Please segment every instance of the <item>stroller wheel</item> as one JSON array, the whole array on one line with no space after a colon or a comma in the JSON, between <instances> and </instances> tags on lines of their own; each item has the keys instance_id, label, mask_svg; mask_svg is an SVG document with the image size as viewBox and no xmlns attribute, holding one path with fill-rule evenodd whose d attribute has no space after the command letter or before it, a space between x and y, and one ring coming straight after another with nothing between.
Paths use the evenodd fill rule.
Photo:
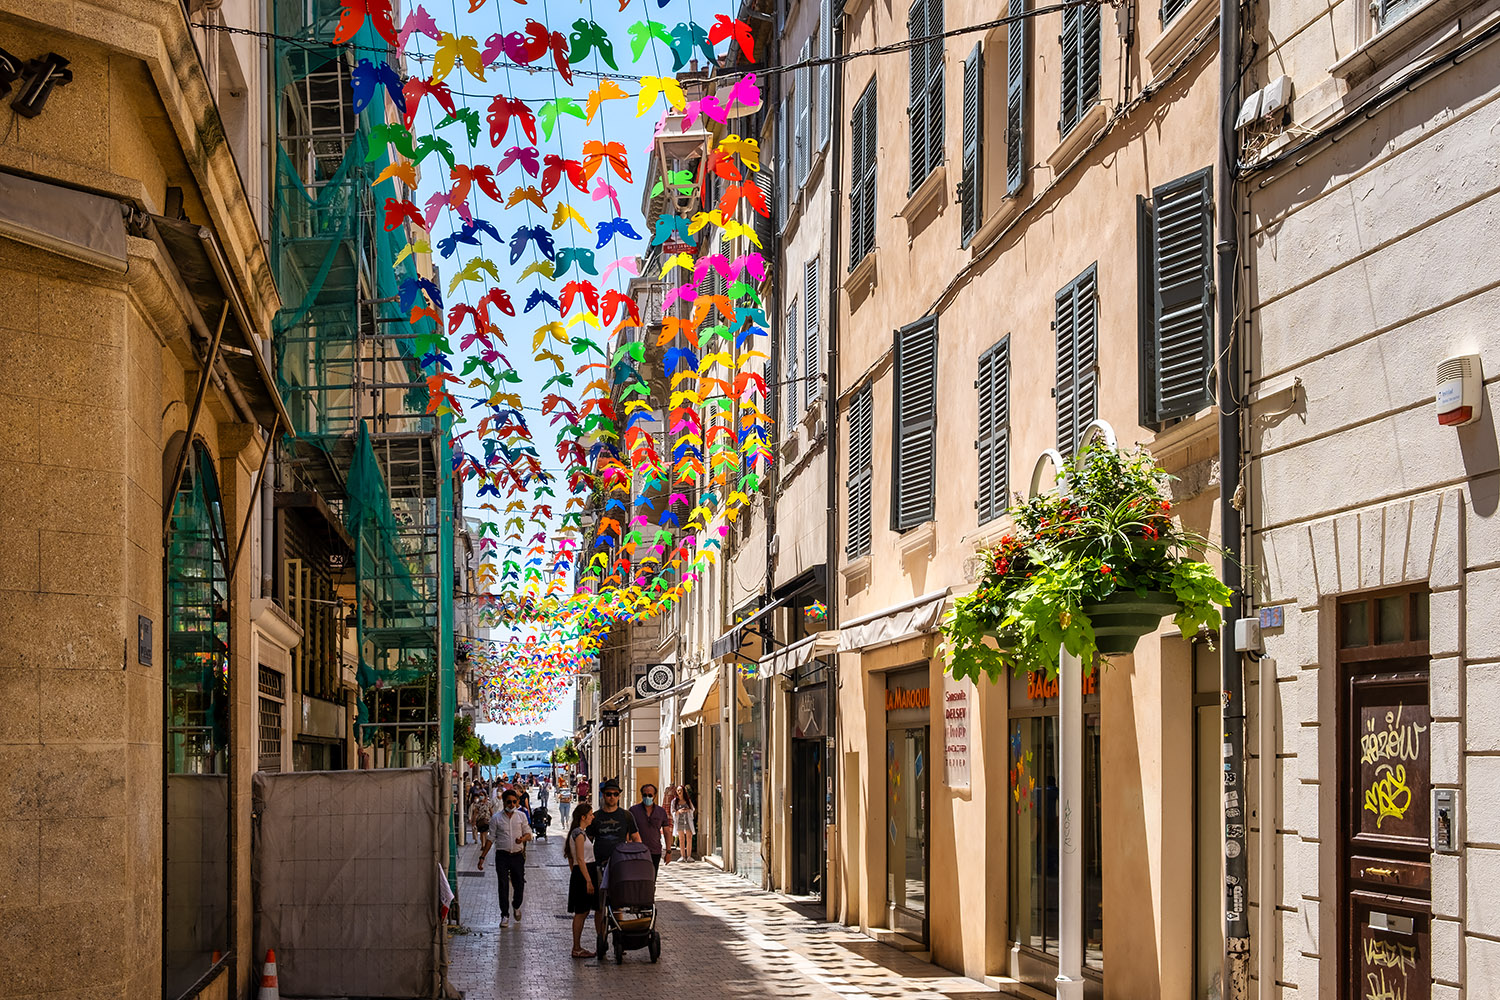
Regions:
<instances>
[{"instance_id":1,"label":"stroller wheel","mask_svg":"<svg viewBox=\"0 0 1500 1000\"><path fill-rule=\"evenodd\" d=\"M616 965L622 964L625 950L625 947L623 935L616 933L614 940L614 954Z\"/></svg>"},{"instance_id":2,"label":"stroller wheel","mask_svg":"<svg viewBox=\"0 0 1500 1000\"><path fill-rule=\"evenodd\" d=\"M654 963L658 962L661 951L661 935L657 932L653 931L648 944L648 951L651 962Z\"/></svg>"}]
</instances>

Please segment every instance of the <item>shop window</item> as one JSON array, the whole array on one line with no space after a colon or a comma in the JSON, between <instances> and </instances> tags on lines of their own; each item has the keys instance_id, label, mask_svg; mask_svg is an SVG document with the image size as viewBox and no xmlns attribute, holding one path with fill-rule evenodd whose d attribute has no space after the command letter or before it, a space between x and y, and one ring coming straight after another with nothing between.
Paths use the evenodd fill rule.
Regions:
<instances>
[{"instance_id":1,"label":"shop window","mask_svg":"<svg viewBox=\"0 0 1500 1000\"><path fill-rule=\"evenodd\" d=\"M167 770L164 811L163 993L168 999L184 995L229 953L231 921L230 797L229 776L231 747L230 616L227 544L221 500L212 458L204 446L194 441L170 517L165 580L167 629L166 718Z\"/></svg>"}]
</instances>

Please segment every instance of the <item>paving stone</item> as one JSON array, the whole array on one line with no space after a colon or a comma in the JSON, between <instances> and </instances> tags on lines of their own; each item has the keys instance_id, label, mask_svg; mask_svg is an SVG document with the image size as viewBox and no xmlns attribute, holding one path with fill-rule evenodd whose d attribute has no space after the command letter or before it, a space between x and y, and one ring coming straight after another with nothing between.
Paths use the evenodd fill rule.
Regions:
<instances>
[{"instance_id":1,"label":"paving stone","mask_svg":"<svg viewBox=\"0 0 1500 1000\"><path fill-rule=\"evenodd\" d=\"M451 936L449 980L469 1000L592 1000L606 989L613 995L750 998L796 998L800 1000L873 1000L894 995L922 1000L951 1000L971 995L1001 996L985 985L951 973L845 927L812 919L787 898L754 888L741 879L700 861L663 866L657 890L657 927L663 938L660 963L652 965L645 950L626 952L624 964L571 959L571 923L565 912L568 878L559 836L530 845L522 922L500 929L497 885L491 862L481 877L473 877L478 851L474 844L460 848L460 911L464 931ZM584 935L585 948L593 949L592 927Z\"/></svg>"}]
</instances>

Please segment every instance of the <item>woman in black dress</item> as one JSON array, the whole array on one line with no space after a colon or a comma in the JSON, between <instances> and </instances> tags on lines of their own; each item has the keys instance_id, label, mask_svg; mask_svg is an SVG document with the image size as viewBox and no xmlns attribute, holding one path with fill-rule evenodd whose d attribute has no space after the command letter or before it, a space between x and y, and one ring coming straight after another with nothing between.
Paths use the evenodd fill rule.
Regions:
<instances>
[{"instance_id":1,"label":"woman in black dress","mask_svg":"<svg viewBox=\"0 0 1500 1000\"><path fill-rule=\"evenodd\" d=\"M579 959L593 957L594 953L583 949L581 945L581 936L588 913L596 913L596 929L601 935L603 916L598 897L599 867L595 859L593 844L585 832L593 820L593 808L587 803L582 801L574 811L564 847L564 853L570 865L571 875L568 900L568 912L573 914L573 935L572 958Z\"/></svg>"}]
</instances>

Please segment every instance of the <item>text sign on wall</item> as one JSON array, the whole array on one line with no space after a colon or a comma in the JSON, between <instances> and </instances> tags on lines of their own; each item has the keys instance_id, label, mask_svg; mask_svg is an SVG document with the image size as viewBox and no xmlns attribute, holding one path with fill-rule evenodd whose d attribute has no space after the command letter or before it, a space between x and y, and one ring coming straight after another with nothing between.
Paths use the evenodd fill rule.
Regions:
<instances>
[{"instance_id":1,"label":"text sign on wall","mask_svg":"<svg viewBox=\"0 0 1500 1000\"><path fill-rule=\"evenodd\" d=\"M945 784L952 789L965 790L970 788L971 738L975 695L974 686L971 680L957 680L945 675L943 690Z\"/></svg>"}]
</instances>

